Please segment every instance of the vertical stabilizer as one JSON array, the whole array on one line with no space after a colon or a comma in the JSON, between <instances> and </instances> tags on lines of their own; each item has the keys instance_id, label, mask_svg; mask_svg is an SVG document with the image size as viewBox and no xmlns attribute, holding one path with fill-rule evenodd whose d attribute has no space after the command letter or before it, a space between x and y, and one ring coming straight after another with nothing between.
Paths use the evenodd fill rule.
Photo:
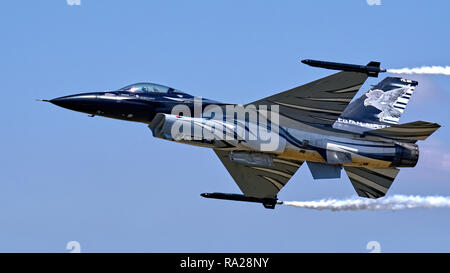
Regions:
<instances>
[{"instance_id":1,"label":"vertical stabilizer","mask_svg":"<svg viewBox=\"0 0 450 273\"><path fill-rule=\"evenodd\" d=\"M388 77L373 87L360 97L349 104L340 117L333 125L332 127L355 132L363 132L369 130L378 129L398 124L399 120L407 105L411 97L418 82L397 77Z\"/></svg>"}]
</instances>

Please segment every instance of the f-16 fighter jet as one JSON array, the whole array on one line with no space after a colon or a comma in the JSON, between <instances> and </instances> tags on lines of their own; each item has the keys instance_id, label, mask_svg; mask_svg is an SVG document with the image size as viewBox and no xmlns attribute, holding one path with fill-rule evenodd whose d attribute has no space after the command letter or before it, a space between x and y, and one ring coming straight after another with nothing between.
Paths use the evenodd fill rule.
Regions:
<instances>
[{"instance_id":1,"label":"f-16 fighter jet","mask_svg":"<svg viewBox=\"0 0 450 273\"><path fill-rule=\"evenodd\" d=\"M151 83L137 83L112 91L78 94L56 98L48 101L54 104L68 109L99 116L144 123L151 129L154 137L213 149L240 189L243 194L213 193L202 193L202 197L262 203L267 208L274 208L278 202L277 195L305 161L315 179L339 178L343 168L359 197L376 198L384 196L400 171L399 167L415 167L419 156L418 140L424 140L441 126L435 123L420 121L397 124L419 82L396 77L387 77L358 98L353 98L369 76L376 77L387 70L380 68L380 62L371 62L366 66L310 60L302 60L307 65L341 71L332 75L244 105L224 103L196 97L167 86Z\"/></svg>"}]
</instances>

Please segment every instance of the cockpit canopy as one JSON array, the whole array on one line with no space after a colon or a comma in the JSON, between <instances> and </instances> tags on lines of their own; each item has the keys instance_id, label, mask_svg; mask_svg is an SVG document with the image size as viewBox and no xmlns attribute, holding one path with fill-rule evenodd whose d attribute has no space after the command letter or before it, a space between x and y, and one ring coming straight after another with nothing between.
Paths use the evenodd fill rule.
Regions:
<instances>
[{"instance_id":1,"label":"cockpit canopy","mask_svg":"<svg viewBox=\"0 0 450 273\"><path fill-rule=\"evenodd\" d=\"M135 84L129 85L120 89L119 90L119 91L138 92L145 92L164 93L184 93L182 92L169 87L157 84L151 83L137 83Z\"/></svg>"}]
</instances>

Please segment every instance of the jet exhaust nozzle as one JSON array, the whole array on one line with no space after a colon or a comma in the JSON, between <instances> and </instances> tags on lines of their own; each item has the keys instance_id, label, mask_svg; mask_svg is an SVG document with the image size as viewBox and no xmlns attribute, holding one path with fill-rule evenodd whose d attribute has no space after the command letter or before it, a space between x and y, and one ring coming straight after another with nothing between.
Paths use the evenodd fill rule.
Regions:
<instances>
[{"instance_id":1,"label":"jet exhaust nozzle","mask_svg":"<svg viewBox=\"0 0 450 273\"><path fill-rule=\"evenodd\" d=\"M221 193L216 192L212 193L204 193L200 194L202 197L209 198L227 200L237 201L252 202L259 203L263 204L264 207L270 209L274 209L276 204L282 204L282 202L277 200L276 198L263 198L247 196L241 194Z\"/></svg>"},{"instance_id":2,"label":"jet exhaust nozzle","mask_svg":"<svg viewBox=\"0 0 450 273\"><path fill-rule=\"evenodd\" d=\"M366 73L369 77L378 77L378 73L386 72L386 69L380 67L380 62L376 62L372 61L366 65L361 65L341 63L323 61L307 59L301 60L301 62L310 66L323 68L327 69L347 71Z\"/></svg>"}]
</instances>

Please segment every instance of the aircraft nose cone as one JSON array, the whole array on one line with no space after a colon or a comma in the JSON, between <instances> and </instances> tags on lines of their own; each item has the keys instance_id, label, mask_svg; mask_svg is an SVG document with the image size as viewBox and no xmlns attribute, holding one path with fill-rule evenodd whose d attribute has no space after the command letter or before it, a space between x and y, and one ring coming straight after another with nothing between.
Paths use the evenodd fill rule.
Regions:
<instances>
[{"instance_id":1,"label":"aircraft nose cone","mask_svg":"<svg viewBox=\"0 0 450 273\"><path fill-rule=\"evenodd\" d=\"M309 64L310 62L310 60L309 59L305 59L300 61L305 64Z\"/></svg>"},{"instance_id":2,"label":"aircraft nose cone","mask_svg":"<svg viewBox=\"0 0 450 273\"><path fill-rule=\"evenodd\" d=\"M96 95L92 94L80 94L78 95L73 95L56 98L49 101L51 103L64 108L72 110L86 113L93 114L98 110L97 99Z\"/></svg>"}]
</instances>

